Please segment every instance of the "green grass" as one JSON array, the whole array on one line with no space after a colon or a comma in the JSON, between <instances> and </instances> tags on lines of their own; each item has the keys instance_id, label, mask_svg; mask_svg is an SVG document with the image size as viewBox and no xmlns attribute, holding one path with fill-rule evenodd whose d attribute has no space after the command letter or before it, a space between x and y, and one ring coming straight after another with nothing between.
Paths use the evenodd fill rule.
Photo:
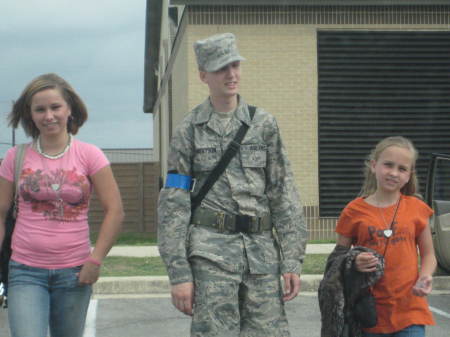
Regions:
<instances>
[{"instance_id":1,"label":"green grass","mask_svg":"<svg viewBox=\"0 0 450 337\"><path fill-rule=\"evenodd\" d=\"M156 233L134 232L124 232L119 235L115 245L124 246L128 245L131 246L136 246L157 245L157 238ZM94 244L97 239L98 233L91 233L91 240Z\"/></svg>"},{"instance_id":2,"label":"green grass","mask_svg":"<svg viewBox=\"0 0 450 337\"><path fill-rule=\"evenodd\" d=\"M160 257L147 257L143 258L135 257L120 257L112 256L106 258L103 262L101 274L103 276L156 276L167 275L165 267Z\"/></svg>"},{"instance_id":3,"label":"green grass","mask_svg":"<svg viewBox=\"0 0 450 337\"><path fill-rule=\"evenodd\" d=\"M116 257L112 256L105 259L102 268L101 276L156 276L167 275L165 267L160 257L150 257L146 258L130 257ZM302 274L323 274L326 261L328 254L313 254L311 255L307 255L304 262Z\"/></svg>"},{"instance_id":4,"label":"green grass","mask_svg":"<svg viewBox=\"0 0 450 337\"><path fill-rule=\"evenodd\" d=\"M310 255L306 255L305 260L303 265L303 269L302 274L323 274L325 269L326 261L329 255L330 254L308 254Z\"/></svg>"},{"instance_id":5,"label":"green grass","mask_svg":"<svg viewBox=\"0 0 450 337\"><path fill-rule=\"evenodd\" d=\"M167 275L165 267L160 257L148 257L144 258L134 257L118 257L112 256L106 258L103 262L101 276L160 276ZM328 254L311 254L306 256L303 266L302 274L323 274ZM438 268L435 275L449 275L446 272Z\"/></svg>"},{"instance_id":6,"label":"green grass","mask_svg":"<svg viewBox=\"0 0 450 337\"><path fill-rule=\"evenodd\" d=\"M336 239L330 239L328 240L314 240L308 241L308 244L334 244L336 243Z\"/></svg>"},{"instance_id":7,"label":"green grass","mask_svg":"<svg viewBox=\"0 0 450 337\"><path fill-rule=\"evenodd\" d=\"M156 245L157 243L157 237L156 233L131 232L124 232L119 235L117 242L114 244L119 246L130 245L135 246ZM322 244L335 243L335 240L312 240L307 243L310 244ZM98 233L91 233L91 239L94 244L97 238Z\"/></svg>"},{"instance_id":8,"label":"green grass","mask_svg":"<svg viewBox=\"0 0 450 337\"><path fill-rule=\"evenodd\" d=\"M147 257L143 258L135 257L125 257L109 256L104 261L102 268L102 276L157 276L166 275L166 270L160 257ZM153 245L157 244L156 233L127 232L128 233L121 233L115 245L121 246L128 245L138 246ZM328 255L324 254L315 254L313 255L307 255L303 267L303 274L322 274L325 266L326 259ZM322 243L335 243L335 240L322 240L318 241L311 241L307 244ZM94 244L99 233L91 233L91 239Z\"/></svg>"}]
</instances>

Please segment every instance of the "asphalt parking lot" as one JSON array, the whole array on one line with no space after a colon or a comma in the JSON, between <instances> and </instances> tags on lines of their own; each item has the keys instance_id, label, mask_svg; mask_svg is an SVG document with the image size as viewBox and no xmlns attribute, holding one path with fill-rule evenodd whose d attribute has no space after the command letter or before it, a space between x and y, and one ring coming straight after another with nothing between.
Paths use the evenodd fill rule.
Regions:
<instances>
[{"instance_id":1,"label":"asphalt parking lot","mask_svg":"<svg viewBox=\"0 0 450 337\"><path fill-rule=\"evenodd\" d=\"M190 319L182 314L172 307L169 296L165 294L157 295L127 295L95 296L91 302L90 312L88 316L87 326L84 337L178 337L189 336ZM303 294L286 305L290 323L292 337L320 337L320 316L316 293L312 292ZM448 337L450 329L450 292L438 293L429 296L429 302L437 324L427 328L427 337ZM0 336L10 337L7 325L6 311L0 310Z\"/></svg>"}]
</instances>

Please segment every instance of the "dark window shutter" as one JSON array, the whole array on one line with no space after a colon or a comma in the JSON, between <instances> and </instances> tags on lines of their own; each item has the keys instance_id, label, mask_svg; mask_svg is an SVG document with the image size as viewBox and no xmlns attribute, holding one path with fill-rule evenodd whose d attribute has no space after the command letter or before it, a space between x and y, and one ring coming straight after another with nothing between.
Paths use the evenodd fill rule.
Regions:
<instances>
[{"instance_id":1,"label":"dark window shutter","mask_svg":"<svg viewBox=\"0 0 450 337\"><path fill-rule=\"evenodd\" d=\"M318 36L319 114L319 195L321 217L338 216L344 206L358 194L362 185L364 160L378 141L387 136L400 135L407 137L413 141L420 155L417 165L422 194L424 193L427 164L431 152L450 152L450 32L446 31L319 31Z\"/></svg>"}]
</instances>

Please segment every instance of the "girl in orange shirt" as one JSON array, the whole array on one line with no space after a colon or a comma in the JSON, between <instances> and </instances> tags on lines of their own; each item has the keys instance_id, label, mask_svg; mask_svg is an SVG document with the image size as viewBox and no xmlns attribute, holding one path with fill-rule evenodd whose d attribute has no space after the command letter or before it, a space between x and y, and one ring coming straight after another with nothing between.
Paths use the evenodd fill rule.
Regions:
<instances>
[{"instance_id":1,"label":"girl in orange shirt","mask_svg":"<svg viewBox=\"0 0 450 337\"><path fill-rule=\"evenodd\" d=\"M378 322L374 328L364 329L363 336L368 337L388 336L397 337L413 336L418 337L425 336L425 325L433 325L434 321L425 298L432 291L432 275L436 267L436 263L431 234L428 222L433 212L427 205L415 196L418 184L415 169L415 164L418 154L412 143L404 137L388 137L379 142L370 155L366 165L364 185L360 196L347 205L339 218L336 230L338 234L337 244L345 247L356 246L365 246L385 255L385 266L384 275L372 289L376 302ZM355 268L360 272L374 272L379 260L371 253L361 253L356 257ZM420 271L418 265L417 246L420 253ZM393 216L398 205L397 214Z\"/></svg>"}]
</instances>

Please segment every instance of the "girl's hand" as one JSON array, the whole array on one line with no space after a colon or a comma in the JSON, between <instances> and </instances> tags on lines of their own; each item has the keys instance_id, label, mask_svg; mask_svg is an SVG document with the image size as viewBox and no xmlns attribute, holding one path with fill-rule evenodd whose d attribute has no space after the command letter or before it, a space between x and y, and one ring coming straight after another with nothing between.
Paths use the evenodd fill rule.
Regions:
<instances>
[{"instance_id":1,"label":"girl's hand","mask_svg":"<svg viewBox=\"0 0 450 337\"><path fill-rule=\"evenodd\" d=\"M355 261L355 266L357 271L362 272L372 272L376 271L376 268L379 262L377 257L375 257L372 253L366 252L364 252L357 255Z\"/></svg>"},{"instance_id":2,"label":"girl's hand","mask_svg":"<svg viewBox=\"0 0 450 337\"><path fill-rule=\"evenodd\" d=\"M82 267L82 268L79 274L78 273L79 283L82 285L86 285L93 284L98 280L100 272L100 266L97 265L91 262L87 261Z\"/></svg>"},{"instance_id":3,"label":"girl's hand","mask_svg":"<svg viewBox=\"0 0 450 337\"><path fill-rule=\"evenodd\" d=\"M432 276L426 275L420 277L419 278L414 286L413 285L412 291L414 295L422 297L427 295L431 293L432 289Z\"/></svg>"}]
</instances>

